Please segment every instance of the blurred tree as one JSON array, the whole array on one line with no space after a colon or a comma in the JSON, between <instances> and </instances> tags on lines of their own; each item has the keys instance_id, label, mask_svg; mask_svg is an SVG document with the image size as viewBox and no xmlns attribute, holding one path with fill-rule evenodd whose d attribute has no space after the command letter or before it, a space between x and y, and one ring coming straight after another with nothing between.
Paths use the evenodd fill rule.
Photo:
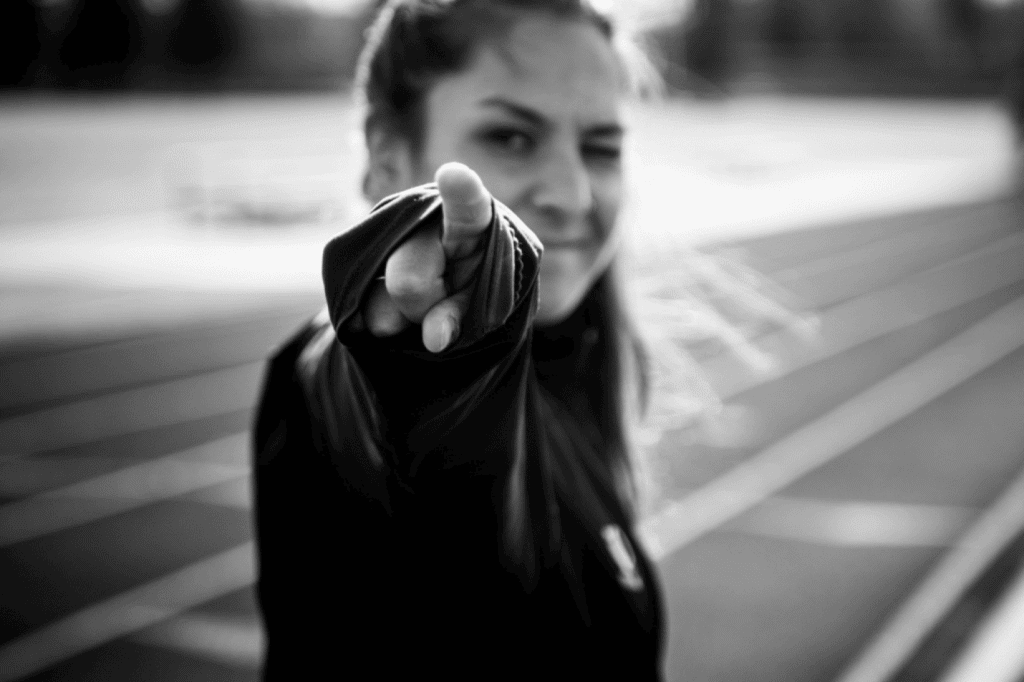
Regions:
<instances>
[{"instance_id":1,"label":"blurred tree","mask_svg":"<svg viewBox=\"0 0 1024 682\"><path fill-rule=\"evenodd\" d=\"M798 57L805 52L807 42L809 38L800 0L772 0L769 7L766 28L765 26L766 39L778 56L787 57Z\"/></svg>"},{"instance_id":2,"label":"blurred tree","mask_svg":"<svg viewBox=\"0 0 1024 682\"><path fill-rule=\"evenodd\" d=\"M0 4L0 87L22 86L30 84L32 79L32 72L37 65L42 45L41 34L40 8L31 0L3 0Z\"/></svg>"},{"instance_id":3,"label":"blurred tree","mask_svg":"<svg viewBox=\"0 0 1024 682\"><path fill-rule=\"evenodd\" d=\"M1007 71L1004 86L1004 96L1015 125L1018 143L1024 148L1024 36L1021 36L1016 54Z\"/></svg>"},{"instance_id":4,"label":"blurred tree","mask_svg":"<svg viewBox=\"0 0 1024 682\"><path fill-rule=\"evenodd\" d=\"M732 48L730 22L732 6L730 0L696 0L683 32L683 53L687 69L706 83L720 88L728 77Z\"/></svg>"},{"instance_id":5,"label":"blurred tree","mask_svg":"<svg viewBox=\"0 0 1024 682\"><path fill-rule=\"evenodd\" d=\"M838 35L843 49L848 55L856 57L865 57L877 56L886 47L894 43L895 39L892 34L895 22L890 13L890 0L857 0L843 6L844 11L841 15L841 24L838 28Z\"/></svg>"},{"instance_id":6,"label":"blurred tree","mask_svg":"<svg viewBox=\"0 0 1024 682\"><path fill-rule=\"evenodd\" d=\"M75 87L126 87L129 70L142 52L143 42L143 10L137 0L78 0L70 17L58 51L58 81L65 85Z\"/></svg>"},{"instance_id":7,"label":"blurred tree","mask_svg":"<svg viewBox=\"0 0 1024 682\"><path fill-rule=\"evenodd\" d=\"M166 52L170 69L190 74L213 74L225 65L238 48L240 36L239 17L241 10L232 0L182 0L169 19L171 29L166 42Z\"/></svg>"},{"instance_id":8,"label":"blurred tree","mask_svg":"<svg viewBox=\"0 0 1024 682\"><path fill-rule=\"evenodd\" d=\"M981 67L985 49L986 29L986 15L983 7L975 0L943 0L941 7L943 11L948 38L957 54L958 68L967 71L973 71Z\"/></svg>"},{"instance_id":9,"label":"blurred tree","mask_svg":"<svg viewBox=\"0 0 1024 682\"><path fill-rule=\"evenodd\" d=\"M944 0L943 4L950 34L977 43L983 36L985 11L976 0Z\"/></svg>"}]
</instances>

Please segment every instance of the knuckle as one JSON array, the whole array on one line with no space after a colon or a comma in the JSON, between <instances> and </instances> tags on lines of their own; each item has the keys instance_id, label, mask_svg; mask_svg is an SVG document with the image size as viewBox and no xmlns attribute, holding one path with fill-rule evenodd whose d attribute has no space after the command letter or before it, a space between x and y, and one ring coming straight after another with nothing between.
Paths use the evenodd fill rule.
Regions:
<instances>
[{"instance_id":1,"label":"knuckle","mask_svg":"<svg viewBox=\"0 0 1024 682\"><path fill-rule=\"evenodd\" d=\"M370 317L367 321L367 325L371 333L376 336L386 336L393 335L401 331L401 319L396 315L391 315L382 311Z\"/></svg>"},{"instance_id":2,"label":"knuckle","mask_svg":"<svg viewBox=\"0 0 1024 682\"><path fill-rule=\"evenodd\" d=\"M415 299L428 295L435 286L437 278L427 273L412 271L401 271L393 274L389 273L386 281L388 293L394 298L401 300Z\"/></svg>"}]
</instances>

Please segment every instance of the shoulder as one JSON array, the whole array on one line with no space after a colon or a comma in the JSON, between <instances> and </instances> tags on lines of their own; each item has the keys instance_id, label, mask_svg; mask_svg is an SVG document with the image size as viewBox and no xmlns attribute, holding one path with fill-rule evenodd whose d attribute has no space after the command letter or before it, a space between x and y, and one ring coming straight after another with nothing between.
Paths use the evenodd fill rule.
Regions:
<instances>
[{"instance_id":1,"label":"shoulder","mask_svg":"<svg viewBox=\"0 0 1024 682\"><path fill-rule=\"evenodd\" d=\"M267 364L261 398L266 399L271 391L284 389L289 386L301 386L308 381L325 359L336 342L336 335L329 318L327 308L323 308L314 316L271 352Z\"/></svg>"},{"instance_id":2,"label":"shoulder","mask_svg":"<svg viewBox=\"0 0 1024 682\"><path fill-rule=\"evenodd\" d=\"M334 331L330 323L326 308L323 308L271 352L268 362L268 376L277 373L294 372L299 369L300 363L307 364L312 360L311 355L318 347L324 350L323 338L328 335L333 339Z\"/></svg>"},{"instance_id":3,"label":"shoulder","mask_svg":"<svg viewBox=\"0 0 1024 682\"><path fill-rule=\"evenodd\" d=\"M386 503L386 493L383 487L387 469L382 451L386 446L381 423L372 389L346 347L339 343L326 307L301 327L274 352L269 360L256 418L255 431L256 464L261 465L277 459L327 464L335 483L366 498Z\"/></svg>"},{"instance_id":4,"label":"shoulder","mask_svg":"<svg viewBox=\"0 0 1024 682\"><path fill-rule=\"evenodd\" d=\"M266 365L256 411L254 433L257 449L262 449L282 423L293 419L307 404L304 385L319 363L317 353L323 355L330 347L324 341L327 336L333 339L333 330L328 319L326 309L323 309L278 346L270 355Z\"/></svg>"}]
</instances>

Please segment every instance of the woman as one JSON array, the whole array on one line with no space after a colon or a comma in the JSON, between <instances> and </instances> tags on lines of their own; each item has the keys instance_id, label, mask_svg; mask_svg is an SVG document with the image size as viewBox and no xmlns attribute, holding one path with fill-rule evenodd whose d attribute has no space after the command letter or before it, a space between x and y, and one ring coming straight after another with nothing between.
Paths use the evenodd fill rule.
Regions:
<instances>
[{"instance_id":1,"label":"woman","mask_svg":"<svg viewBox=\"0 0 1024 682\"><path fill-rule=\"evenodd\" d=\"M663 617L655 574L632 533L634 496L624 407L629 395L642 393L636 344L624 319L612 268L622 193L622 102L630 78L608 21L585 0L407 0L388 3L370 31L360 70L368 111L365 128L369 159L363 190L379 204L363 223L337 237L324 251L324 276L328 308L279 351L270 365L256 424L256 480L259 598L267 633L266 678L298 679L351 675L383 678L436 673L447 679L580 676L658 679Z\"/></svg>"}]
</instances>

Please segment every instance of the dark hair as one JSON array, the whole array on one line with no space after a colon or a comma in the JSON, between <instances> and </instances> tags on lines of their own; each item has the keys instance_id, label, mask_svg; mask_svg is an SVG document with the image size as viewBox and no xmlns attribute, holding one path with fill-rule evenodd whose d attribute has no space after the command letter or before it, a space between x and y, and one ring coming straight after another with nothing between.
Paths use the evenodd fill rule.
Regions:
<instances>
[{"instance_id":1,"label":"dark hair","mask_svg":"<svg viewBox=\"0 0 1024 682\"><path fill-rule=\"evenodd\" d=\"M589 0L388 0L366 32L366 42L360 57L356 75L356 91L364 97L366 107L365 134L377 131L398 136L411 144L414 151L418 151L424 134L424 102L427 93L440 76L459 72L466 67L480 45L502 39L517 19L530 14L546 14L556 19L583 21L592 25L614 45L614 33L611 19L594 8ZM632 76L628 58L624 54L622 60L627 76Z\"/></svg>"},{"instance_id":2,"label":"dark hair","mask_svg":"<svg viewBox=\"0 0 1024 682\"><path fill-rule=\"evenodd\" d=\"M359 61L356 85L366 107L364 130L368 143L375 132L396 136L409 144L416 155L421 151L425 129L425 98L438 79L466 68L480 44L502 39L516 20L531 14L546 14L557 19L591 23L617 49L627 81L636 87L645 77L616 42L612 22L587 0L388 0L367 32L367 40ZM604 447L599 454L614 477L627 514L633 515L638 492L628 435L626 395L631 387L625 377L635 377L638 402L644 402L647 390L646 359L641 345L622 303L623 294L614 263L596 282L585 302L599 334L595 368L580 375L581 389L593 401Z\"/></svg>"}]
</instances>

